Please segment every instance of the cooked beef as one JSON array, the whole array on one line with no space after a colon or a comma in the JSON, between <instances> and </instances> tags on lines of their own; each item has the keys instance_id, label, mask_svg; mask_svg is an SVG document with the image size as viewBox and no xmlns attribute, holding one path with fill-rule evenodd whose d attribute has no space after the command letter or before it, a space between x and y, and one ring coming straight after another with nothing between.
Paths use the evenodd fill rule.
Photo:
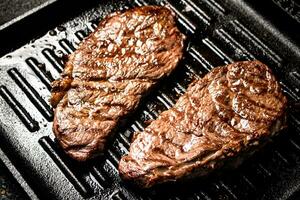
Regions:
<instances>
[{"instance_id":1,"label":"cooked beef","mask_svg":"<svg viewBox=\"0 0 300 200\"><path fill-rule=\"evenodd\" d=\"M121 159L119 166L120 175L126 180L130 180L143 187L150 187L155 184L195 177L205 176L219 167L231 165L238 165L244 157L251 154L272 136L284 127L285 118L286 98L282 92L279 84L268 67L259 61L246 61L215 68L202 79L194 81L189 87L186 92L177 102L174 107L161 113L157 120L153 121L143 132L134 134L134 138L130 148L129 154Z\"/></svg>"},{"instance_id":2,"label":"cooked beef","mask_svg":"<svg viewBox=\"0 0 300 200\"><path fill-rule=\"evenodd\" d=\"M112 136L115 129L128 114L135 110L141 99L161 78L170 74L182 57L184 36L177 28L175 22L174 15L168 8L157 6L146 6L136 8L123 12L117 12L110 15L100 22L96 31L86 38L75 52L70 55L61 78L53 82L51 104L56 107L53 125L53 130L58 141L67 154L76 160L83 161L102 153L108 140Z\"/></svg>"}]
</instances>

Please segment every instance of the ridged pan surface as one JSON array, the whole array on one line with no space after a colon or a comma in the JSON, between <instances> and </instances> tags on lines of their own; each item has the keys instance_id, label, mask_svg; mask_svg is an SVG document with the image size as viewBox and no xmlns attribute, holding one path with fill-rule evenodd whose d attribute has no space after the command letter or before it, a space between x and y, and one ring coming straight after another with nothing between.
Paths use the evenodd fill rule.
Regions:
<instances>
[{"instance_id":1,"label":"ridged pan surface","mask_svg":"<svg viewBox=\"0 0 300 200\"><path fill-rule=\"evenodd\" d=\"M93 8L85 8L71 17L67 17L54 28L16 49L0 58L0 111L1 151L10 162L5 163L9 169L15 168L26 183L22 185L32 198L67 199L227 199L287 199L300 187L300 117L293 111L288 113L288 129L281 134L271 143L235 170L202 180L195 180L189 183L157 187L144 191L127 185L119 178L117 169L119 158L128 152L131 137L134 132L143 130L149 120L156 119L160 112L171 107L184 92L193 79L202 77L214 67L237 61L258 59L270 66L280 82L291 103L299 101L300 75L300 57L295 48L283 43L284 39L273 36L263 23L258 22L252 12L246 13L237 1L205 0L193 0L129 1L108 0L104 1L93 1ZM53 111L48 101L50 94L50 83L59 76L63 69L63 56L74 51L82 39L94 30L100 20L110 12L148 4L155 4L167 6L177 14L178 28L187 35L188 41L184 57L177 69L167 78L161 81L157 89L150 93L125 125L121 125L104 156L84 163L77 163L64 154L54 137L52 130ZM65 16L73 12L66 4ZM280 5L280 1L274 1L273 6ZM37 29L40 27L29 27Z\"/></svg>"}]
</instances>

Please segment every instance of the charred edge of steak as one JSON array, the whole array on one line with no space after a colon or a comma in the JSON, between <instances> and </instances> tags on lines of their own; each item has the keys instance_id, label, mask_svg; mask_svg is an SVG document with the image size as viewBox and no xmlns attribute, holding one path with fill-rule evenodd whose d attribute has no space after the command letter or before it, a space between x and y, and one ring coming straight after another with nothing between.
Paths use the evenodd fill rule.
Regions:
<instances>
[{"instance_id":1,"label":"charred edge of steak","mask_svg":"<svg viewBox=\"0 0 300 200\"><path fill-rule=\"evenodd\" d=\"M71 56L66 56L64 57L65 67L61 75L61 78L58 79L53 81L51 84L51 96L49 100L49 101L53 108L57 108L56 107L62 98L66 95L67 91L71 88L71 86L73 79L72 74L73 66L68 61L71 59L73 59L73 54L69 55Z\"/></svg>"},{"instance_id":2,"label":"charred edge of steak","mask_svg":"<svg viewBox=\"0 0 300 200\"><path fill-rule=\"evenodd\" d=\"M205 176L222 168L235 168L242 163L242 161L266 144L269 140L281 130L286 127L286 113L287 101L281 90L280 86L267 66L258 61L248 61L235 63L214 69L202 79L191 84L184 95L180 97L174 107L169 110L164 112L140 134L135 136L135 140L132 142L129 155L123 157L120 162L119 167L120 176L126 181L133 182L141 187L148 188L156 184ZM178 138L173 136L179 134L183 131L186 134L200 135L201 139L196 147L203 151L203 147L209 151L204 154L191 154L191 159L187 158L183 159L179 156L170 153L169 144L175 138L175 149L180 148ZM206 113L209 113L210 119L217 119L213 126L209 125L207 120L200 130L194 127L200 124L201 115L195 115L195 112L205 112L198 109L203 108ZM190 141L183 138L184 137L189 138L188 135L181 136L182 146ZM257 101L250 101L249 95L255 97ZM236 123L236 116L239 112L240 122ZM198 96L205 100L191 99L192 94L194 98ZM192 110L186 108L189 104L194 104ZM203 144L202 142L212 138L212 141ZM190 156L189 152L183 151L183 155ZM172 155L173 155L177 162L170 161ZM206 130L204 127L208 128L209 132L202 132ZM225 105L229 105L232 110L228 109ZM221 94L225 95L221 99L219 98ZM182 120L184 126L180 125ZM216 126L216 122L221 124ZM210 133L214 133L211 138ZM216 140L217 145L213 144ZM179 127L185 127L183 130ZM238 100L239 96L243 97ZM164 145L166 141L168 145Z\"/></svg>"}]
</instances>

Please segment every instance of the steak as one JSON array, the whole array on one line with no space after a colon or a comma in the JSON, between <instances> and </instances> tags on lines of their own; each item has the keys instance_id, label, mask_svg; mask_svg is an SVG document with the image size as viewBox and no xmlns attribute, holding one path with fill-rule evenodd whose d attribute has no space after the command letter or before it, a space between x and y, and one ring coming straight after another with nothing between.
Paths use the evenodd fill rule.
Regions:
<instances>
[{"instance_id":1,"label":"steak","mask_svg":"<svg viewBox=\"0 0 300 200\"><path fill-rule=\"evenodd\" d=\"M250 155L265 143L272 136L280 130L285 127L285 110L287 106L287 100L271 71L266 65L258 61L246 61L215 68L201 79L193 82L188 88L186 92L171 109L165 111L142 132L134 134L129 154L121 158L119 166L119 171L122 178L133 182L142 187L150 187L156 184L196 177L204 176L222 167L229 166L236 166L246 157Z\"/></svg>"},{"instance_id":2,"label":"steak","mask_svg":"<svg viewBox=\"0 0 300 200\"><path fill-rule=\"evenodd\" d=\"M124 12L116 12L108 16L100 22L98 28L81 43L76 51L69 56L60 78L52 83L52 96L50 101L55 110L53 126L53 131L60 144L67 154L79 161L83 161L102 153L105 148L107 142L112 136L117 126L131 113L135 110L143 96L162 78L168 75L174 70L182 56L185 36L176 27L174 14L168 8L157 6L147 6L135 8Z\"/></svg>"}]
</instances>

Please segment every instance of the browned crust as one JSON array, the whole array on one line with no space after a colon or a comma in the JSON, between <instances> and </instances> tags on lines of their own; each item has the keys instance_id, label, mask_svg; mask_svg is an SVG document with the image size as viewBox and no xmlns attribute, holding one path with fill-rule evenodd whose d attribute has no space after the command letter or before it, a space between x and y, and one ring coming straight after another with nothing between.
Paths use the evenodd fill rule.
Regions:
<instances>
[{"instance_id":1,"label":"browned crust","mask_svg":"<svg viewBox=\"0 0 300 200\"><path fill-rule=\"evenodd\" d=\"M176 27L174 15L168 8L157 6L144 6L121 12L113 13L100 22L97 30L86 38L75 52L70 55L66 64L61 78L52 83L52 95L50 102L55 109L53 127L53 131L57 139L68 155L79 161L84 161L102 153L108 140L112 137L115 129L123 119L136 109L142 97L147 94L160 79L168 75L174 70L182 56L184 36Z\"/></svg>"},{"instance_id":2,"label":"browned crust","mask_svg":"<svg viewBox=\"0 0 300 200\"><path fill-rule=\"evenodd\" d=\"M186 92L177 102L174 107L164 112L141 133L137 134L131 145L129 155L122 157L119 166L120 176L125 180L131 181L142 187L148 188L156 184L194 177L204 176L226 165L238 165L243 159L250 155L262 146L276 133L285 127L285 112L287 105L287 99L283 94L279 85L269 68L259 61L246 61L232 64L214 69L201 80L197 80L190 85ZM255 101L250 99L255 97ZM237 119L238 123L234 123Z\"/></svg>"}]
</instances>

